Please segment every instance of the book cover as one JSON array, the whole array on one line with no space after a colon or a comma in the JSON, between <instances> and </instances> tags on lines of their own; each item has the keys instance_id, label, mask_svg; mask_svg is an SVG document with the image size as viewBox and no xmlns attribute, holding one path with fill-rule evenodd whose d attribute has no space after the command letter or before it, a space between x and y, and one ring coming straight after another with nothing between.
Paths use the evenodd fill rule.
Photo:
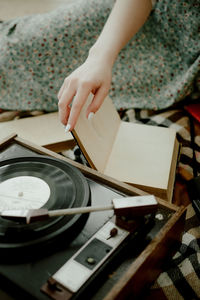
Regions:
<instances>
[{"instance_id":1,"label":"book cover","mask_svg":"<svg viewBox=\"0 0 200 300\"><path fill-rule=\"evenodd\" d=\"M122 121L119 116L110 98L107 97L101 107L91 120L86 119L86 108L92 99L92 95L88 100L83 109L74 130L72 132L78 144L91 167L99 171L104 174L133 185L159 197L166 200L171 201L172 197L174 184L179 147L176 137L176 131L173 129L133 123Z\"/></svg>"}]
</instances>

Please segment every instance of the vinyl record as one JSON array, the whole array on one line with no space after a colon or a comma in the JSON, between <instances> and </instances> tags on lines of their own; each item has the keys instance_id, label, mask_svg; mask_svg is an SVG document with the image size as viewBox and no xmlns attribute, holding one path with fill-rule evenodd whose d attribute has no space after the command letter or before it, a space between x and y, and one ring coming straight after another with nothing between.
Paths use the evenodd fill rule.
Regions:
<instances>
[{"instance_id":1,"label":"vinyl record","mask_svg":"<svg viewBox=\"0 0 200 300\"><path fill-rule=\"evenodd\" d=\"M19 157L13 158L0 162L0 210L13 209L28 209L47 208L50 210L86 206L90 203L90 191L88 183L86 179L78 169L67 163L61 160L52 158L45 156L31 156L29 157ZM71 240L78 233L85 223L87 215L72 215L53 218L43 221L32 223L27 225L22 223L8 220L0 217L0 257L8 257L13 254L23 256L28 253L36 255L58 246L61 240L67 242Z\"/></svg>"}]
</instances>

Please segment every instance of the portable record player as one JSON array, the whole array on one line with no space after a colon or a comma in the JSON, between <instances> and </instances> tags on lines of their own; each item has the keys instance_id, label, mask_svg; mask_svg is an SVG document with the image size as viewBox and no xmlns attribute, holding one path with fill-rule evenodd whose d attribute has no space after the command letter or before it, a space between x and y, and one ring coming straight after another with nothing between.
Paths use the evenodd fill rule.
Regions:
<instances>
[{"instance_id":1,"label":"portable record player","mask_svg":"<svg viewBox=\"0 0 200 300\"><path fill-rule=\"evenodd\" d=\"M147 214L143 217L139 217L133 220L134 229L130 230L123 225L131 223L131 219L125 220L121 216L121 222L117 223L112 210L91 213L57 217L42 221L37 221L29 225L0 218L0 276L1 280L0 289L4 290L12 299L82 299L83 295L88 299L123 299L128 296L136 297L144 291L144 287L148 287L156 278L162 270L163 261L174 253L177 243L180 239L182 234L185 216L185 208L175 206L157 198L158 204L158 209L155 214ZM98 172L49 150L26 141L13 134L5 139L0 144L0 198L2 209L21 209L27 206L32 209L44 207L51 209L61 209L100 205L110 205L112 198L123 198L129 196L147 196L148 194L138 189L101 174Z\"/></svg>"}]
</instances>

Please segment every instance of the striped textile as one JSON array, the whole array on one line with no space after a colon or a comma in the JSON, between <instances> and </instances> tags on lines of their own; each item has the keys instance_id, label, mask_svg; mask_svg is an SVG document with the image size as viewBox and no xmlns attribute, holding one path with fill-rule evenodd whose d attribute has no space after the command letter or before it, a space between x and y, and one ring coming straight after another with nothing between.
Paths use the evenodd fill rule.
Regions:
<instances>
[{"instance_id":1,"label":"striped textile","mask_svg":"<svg viewBox=\"0 0 200 300\"><path fill-rule=\"evenodd\" d=\"M182 146L177 171L173 202L178 205L187 205L187 211L185 227L182 239L178 250L172 259L168 261L163 271L151 288L150 292L147 297L147 299L168 299L173 300L186 299L191 300L200 298L200 220L195 213L187 192L187 181L199 175L200 167L200 124L190 117L184 109L173 109L164 111L157 113L151 111L130 109L126 111L120 111L121 118L125 121L141 123L157 126L169 127L175 129L177 133L177 138Z\"/></svg>"}]
</instances>

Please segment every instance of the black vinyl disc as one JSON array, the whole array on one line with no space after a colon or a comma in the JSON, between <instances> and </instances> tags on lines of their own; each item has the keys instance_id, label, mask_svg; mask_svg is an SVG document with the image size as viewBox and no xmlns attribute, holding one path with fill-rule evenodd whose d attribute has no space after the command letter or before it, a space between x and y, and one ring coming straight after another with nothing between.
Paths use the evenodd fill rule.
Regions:
<instances>
[{"instance_id":1,"label":"black vinyl disc","mask_svg":"<svg viewBox=\"0 0 200 300\"><path fill-rule=\"evenodd\" d=\"M86 179L79 170L70 164L58 159L40 155L36 156L11 158L0 162L0 209L21 209L46 208L50 210L86 206L90 203L90 191L88 183ZM45 221L40 221L28 224L12 221L0 217L0 256L2 257L14 254L21 256L25 254L36 255L53 248L53 246L57 247L59 242L66 243L77 234L86 222L87 216L81 215L70 215L51 218Z\"/></svg>"}]
</instances>

